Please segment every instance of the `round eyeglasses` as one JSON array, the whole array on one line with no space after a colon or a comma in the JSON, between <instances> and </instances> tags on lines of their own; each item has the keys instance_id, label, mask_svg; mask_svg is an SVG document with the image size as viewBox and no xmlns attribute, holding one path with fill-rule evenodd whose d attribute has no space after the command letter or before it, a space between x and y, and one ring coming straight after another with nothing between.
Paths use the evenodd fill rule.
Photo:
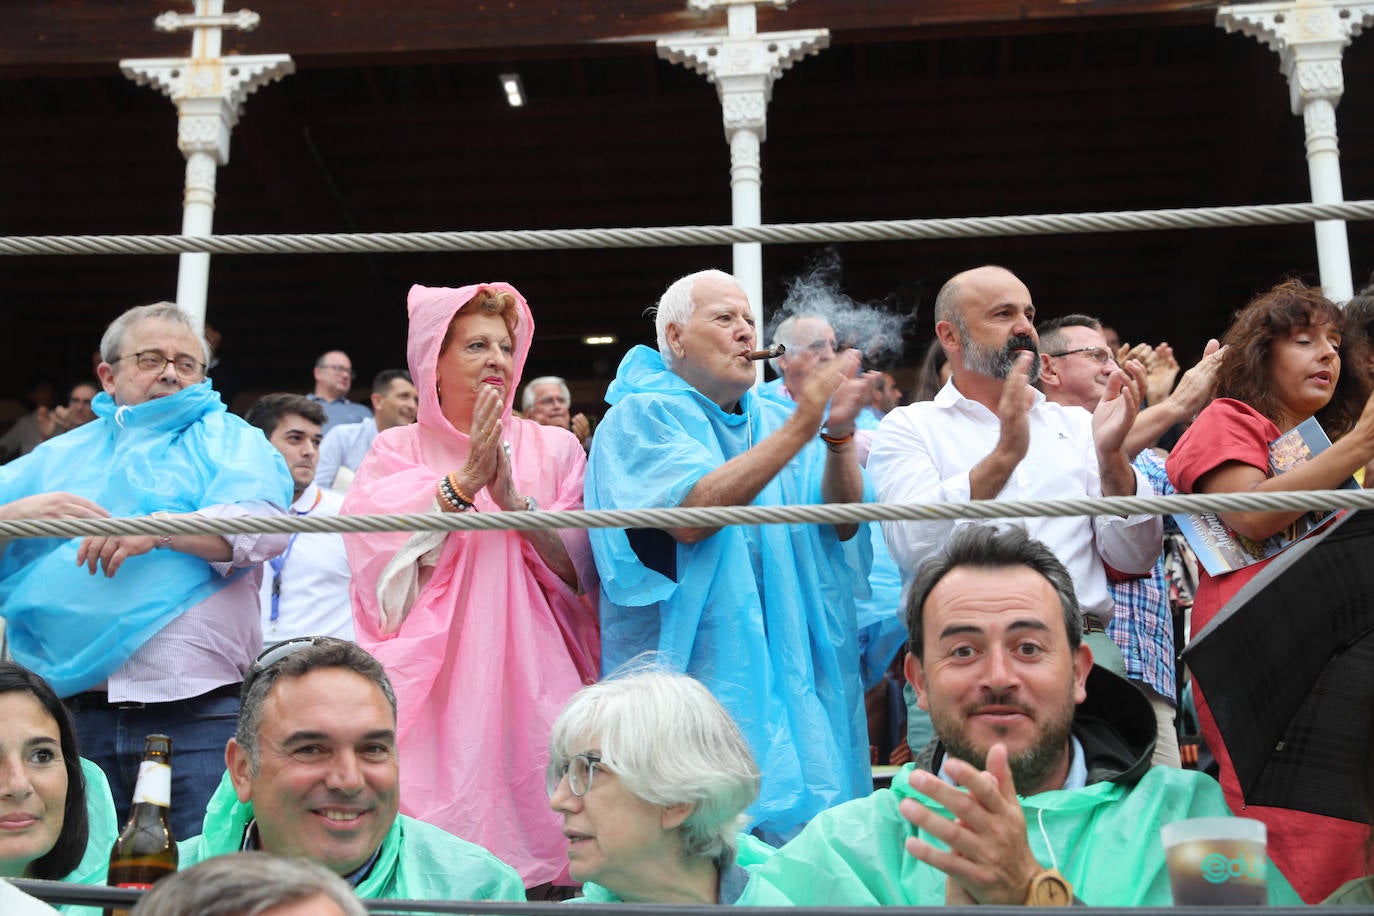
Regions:
<instances>
[{"instance_id":1,"label":"round eyeglasses","mask_svg":"<svg viewBox=\"0 0 1374 916\"><path fill-rule=\"evenodd\" d=\"M146 350L117 357L112 362L133 359L139 371L147 373L161 372L168 364L172 365L177 376L183 379L195 378L203 372L206 365L188 354L180 354L170 357L157 350Z\"/></svg>"},{"instance_id":2,"label":"round eyeglasses","mask_svg":"<svg viewBox=\"0 0 1374 916\"><path fill-rule=\"evenodd\" d=\"M564 777L567 777L569 788L574 796L582 797L589 791L592 785L597 766L602 764L602 757L596 752L584 752L571 756L567 761L560 763L550 763L546 773L547 790L550 797L555 794Z\"/></svg>"}]
</instances>

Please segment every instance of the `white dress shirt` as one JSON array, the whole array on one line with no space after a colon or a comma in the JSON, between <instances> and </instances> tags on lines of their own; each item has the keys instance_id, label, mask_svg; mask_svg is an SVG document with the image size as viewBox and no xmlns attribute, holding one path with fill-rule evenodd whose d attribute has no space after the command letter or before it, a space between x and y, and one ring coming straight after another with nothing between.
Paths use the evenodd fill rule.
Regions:
<instances>
[{"instance_id":1,"label":"white dress shirt","mask_svg":"<svg viewBox=\"0 0 1374 916\"><path fill-rule=\"evenodd\" d=\"M293 536L282 563L277 620L272 620L272 592L277 573L271 562L263 564L260 597L262 645L267 646L283 640L301 636L325 635L353 641L354 630L349 593L350 573L342 535L335 533L298 533ZM337 515L343 503L343 495L311 483L291 505L292 515Z\"/></svg>"},{"instance_id":2,"label":"white dress shirt","mask_svg":"<svg viewBox=\"0 0 1374 916\"><path fill-rule=\"evenodd\" d=\"M889 411L877 430L868 464L880 502L929 503L970 500L969 471L994 450L1001 432L998 417L984 406L961 395L952 380L932 399ZM1105 625L1113 613L1113 600L1108 589L1103 560L1123 573L1148 573L1162 550L1162 520L1154 515L1113 516L1001 519L1019 526L1053 550L1073 578L1082 613L1098 616ZM1029 448L996 498L1021 500L1100 497L1102 493L1090 412L1049 402L1037 391L1029 416ZM908 585L921 563L944 545L959 526L986 523L971 519L882 522L888 546ZM1136 495L1154 495L1148 480L1136 470Z\"/></svg>"}]
</instances>

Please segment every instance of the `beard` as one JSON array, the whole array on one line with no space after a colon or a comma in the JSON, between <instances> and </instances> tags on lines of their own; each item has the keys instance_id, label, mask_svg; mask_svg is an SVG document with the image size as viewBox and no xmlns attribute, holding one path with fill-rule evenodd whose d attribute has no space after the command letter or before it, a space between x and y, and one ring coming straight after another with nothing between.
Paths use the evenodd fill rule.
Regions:
<instances>
[{"instance_id":1,"label":"beard","mask_svg":"<svg viewBox=\"0 0 1374 916\"><path fill-rule=\"evenodd\" d=\"M1024 350L1032 353L1032 358L1028 371L1028 384L1036 384L1040 375L1040 364L1038 348L1033 338L1026 335L1016 335L1009 339L1004 347L997 349L980 345L965 334L963 338L963 357L966 368L973 372L994 378L1005 380L1009 375L1019 351Z\"/></svg>"},{"instance_id":2,"label":"beard","mask_svg":"<svg viewBox=\"0 0 1374 916\"><path fill-rule=\"evenodd\" d=\"M1008 760L1017 794L1025 796L1040 790L1044 782L1063 762L1068 746L1075 709L1071 684L1063 708L1043 711L1032 720L1040 728L1032 743L1018 753L1009 753ZM935 732L948 753L985 771L987 754L990 747L977 747L964 729L964 723L981 708L988 705L1003 705L1016 707L1033 716L1035 712L1006 692L985 691L976 703L970 704L957 714L946 709L930 712Z\"/></svg>"}]
</instances>

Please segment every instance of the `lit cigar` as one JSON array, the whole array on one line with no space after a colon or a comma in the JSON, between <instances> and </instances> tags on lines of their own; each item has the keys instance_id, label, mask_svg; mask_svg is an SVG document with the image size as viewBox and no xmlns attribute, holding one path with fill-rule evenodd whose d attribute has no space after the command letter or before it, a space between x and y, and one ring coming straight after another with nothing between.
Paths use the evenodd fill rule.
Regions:
<instances>
[{"instance_id":1,"label":"lit cigar","mask_svg":"<svg viewBox=\"0 0 1374 916\"><path fill-rule=\"evenodd\" d=\"M786 351L786 346L780 343L767 349L755 350L748 353L746 357L750 360L755 360L772 359L784 354Z\"/></svg>"}]
</instances>

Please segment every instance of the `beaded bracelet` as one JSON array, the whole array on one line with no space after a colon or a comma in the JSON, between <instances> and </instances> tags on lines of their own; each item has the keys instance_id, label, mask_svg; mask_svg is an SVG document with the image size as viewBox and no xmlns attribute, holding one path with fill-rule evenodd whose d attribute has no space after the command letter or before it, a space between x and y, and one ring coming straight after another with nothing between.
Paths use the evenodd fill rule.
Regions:
<instances>
[{"instance_id":1,"label":"beaded bracelet","mask_svg":"<svg viewBox=\"0 0 1374 916\"><path fill-rule=\"evenodd\" d=\"M471 507L475 504L473 499L464 492L458 484L458 476L456 472L450 472L446 478L453 494L459 502Z\"/></svg>"},{"instance_id":2,"label":"beaded bracelet","mask_svg":"<svg viewBox=\"0 0 1374 916\"><path fill-rule=\"evenodd\" d=\"M458 495L460 491L456 491L448 477L441 477L438 482L437 490L439 498L454 512L465 512L473 509L473 504L469 501L465 500Z\"/></svg>"}]
</instances>

